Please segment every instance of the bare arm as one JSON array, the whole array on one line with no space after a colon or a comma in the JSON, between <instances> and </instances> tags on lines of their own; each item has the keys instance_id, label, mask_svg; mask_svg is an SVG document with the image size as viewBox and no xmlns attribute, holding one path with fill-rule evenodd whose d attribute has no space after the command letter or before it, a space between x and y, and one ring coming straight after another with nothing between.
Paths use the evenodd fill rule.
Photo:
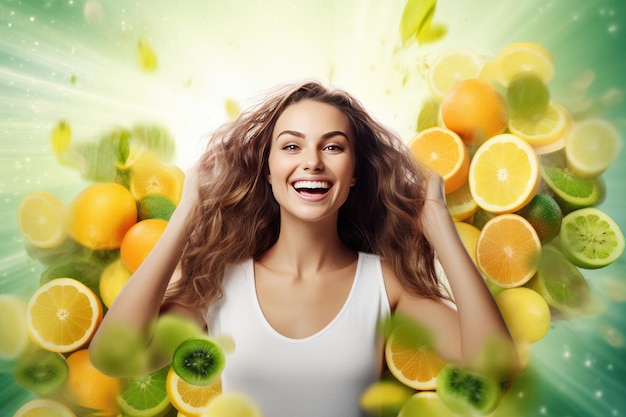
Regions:
<instances>
[{"instance_id":1,"label":"bare arm","mask_svg":"<svg viewBox=\"0 0 626 417\"><path fill-rule=\"evenodd\" d=\"M433 174L428 183L427 201L424 206L421 222L426 237L434 249L446 275L456 303L456 311L440 301L421 299L401 290L397 302L396 311L415 318L423 322L429 322L429 327L433 332L437 341L436 346L444 358L469 364L475 362L484 352L487 344L495 339L514 352L513 343L505 323L496 304L483 279L465 248L461 240L445 203L442 180L439 176Z\"/></svg>"}]
</instances>

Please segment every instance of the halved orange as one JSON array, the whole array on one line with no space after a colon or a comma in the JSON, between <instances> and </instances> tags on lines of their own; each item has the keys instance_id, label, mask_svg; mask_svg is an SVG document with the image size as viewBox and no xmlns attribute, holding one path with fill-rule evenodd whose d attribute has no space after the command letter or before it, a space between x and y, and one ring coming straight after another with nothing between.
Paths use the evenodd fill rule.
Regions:
<instances>
[{"instance_id":1,"label":"halved orange","mask_svg":"<svg viewBox=\"0 0 626 417\"><path fill-rule=\"evenodd\" d=\"M167 376L166 385L167 394L173 406L181 413L188 417L200 417L210 401L221 392L221 380L219 379L207 386L198 386L190 384L185 381L177 375L173 368L170 368Z\"/></svg>"},{"instance_id":2,"label":"halved orange","mask_svg":"<svg viewBox=\"0 0 626 417\"><path fill-rule=\"evenodd\" d=\"M103 316L103 309L100 301L94 292L80 282L72 278L57 278L41 286L32 296L27 307L27 321L28 329L34 341L43 348L51 351L64 353L73 351L81 347L91 340Z\"/></svg>"},{"instance_id":3,"label":"halved orange","mask_svg":"<svg viewBox=\"0 0 626 417\"><path fill-rule=\"evenodd\" d=\"M504 288L518 287L529 281L538 269L541 252L541 243L535 230L528 220L517 214L501 214L488 221L481 230L476 247L476 259L478 268L486 278L498 286Z\"/></svg>"},{"instance_id":4,"label":"halved orange","mask_svg":"<svg viewBox=\"0 0 626 417\"><path fill-rule=\"evenodd\" d=\"M385 348L385 360L390 371L398 381L412 388L419 390L431 390L435 389L437 376L442 368L446 365L446 361L434 350L432 346L420 331L415 331L414 326L402 326L393 330L386 341Z\"/></svg>"},{"instance_id":5,"label":"halved orange","mask_svg":"<svg viewBox=\"0 0 626 417\"><path fill-rule=\"evenodd\" d=\"M489 139L478 148L470 164L469 171L469 183L471 194L478 205L486 211L499 214L504 213L511 213L523 207L531 200L538 190L540 183L540 166L539 157L531 146L521 138L511 134L500 134Z\"/></svg>"},{"instance_id":6,"label":"halved orange","mask_svg":"<svg viewBox=\"0 0 626 417\"><path fill-rule=\"evenodd\" d=\"M412 151L413 155L421 162L440 175L443 179L446 194L456 191L466 182L468 174L469 164L469 155L468 151L459 135L448 129L440 127L431 127L420 132L410 141L408 145Z\"/></svg>"}]
</instances>

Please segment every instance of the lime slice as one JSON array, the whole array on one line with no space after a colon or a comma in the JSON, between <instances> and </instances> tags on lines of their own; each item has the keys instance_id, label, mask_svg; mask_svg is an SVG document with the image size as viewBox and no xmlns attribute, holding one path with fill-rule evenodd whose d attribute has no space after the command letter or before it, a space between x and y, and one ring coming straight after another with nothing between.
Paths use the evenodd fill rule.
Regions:
<instances>
[{"instance_id":1,"label":"lime slice","mask_svg":"<svg viewBox=\"0 0 626 417\"><path fill-rule=\"evenodd\" d=\"M144 376L129 378L127 381L127 386L117 398L117 402L123 415L138 417L150 417L160 415L166 411L170 406L166 388L166 379L170 367L167 366L159 370Z\"/></svg>"},{"instance_id":2,"label":"lime slice","mask_svg":"<svg viewBox=\"0 0 626 417\"><path fill-rule=\"evenodd\" d=\"M607 213L593 207L576 210L563 218L560 234L560 242L563 253L577 266L588 269L595 269L607 266L616 260L623 253L625 245L625 238L619 226Z\"/></svg>"},{"instance_id":3,"label":"lime slice","mask_svg":"<svg viewBox=\"0 0 626 417\"><path fill-rule=\"evenodd\" d=\"M536 275L529 284L530 287L542 295L551 308L553 309L565 318L576 316L584 312L591 299L590 287L579 269L571 262L557 249L551 245L547 245L543 247L539 268Z\"/></svg>"},{"instance_id":4,"label":"lime slice","mask_svg":"<svg viewBox=\"0 0 626 417\"><path fill-rule=\"evenodd\" d=\"M615 127L607 121L600 119L588 119L573 125L565 150L568 167L582 177L594 178L602 174L610 165L614 161L620 150L621 144L619 133Z\"/></svg>"},{"instance_id":5,"label":"lime slice","mask_svg":"<svg viewBox=\"0 0 626 417\"><path fill-rule=\"evenodd\" d=\"M556 198L564 213L568 213L574 210L592 206L597 203L600 197L600 189L598 181L595 179L582 178L567 168L549 167L544 166L542 169L542 178L555 195Z\"/></svg>"}]
</instances>

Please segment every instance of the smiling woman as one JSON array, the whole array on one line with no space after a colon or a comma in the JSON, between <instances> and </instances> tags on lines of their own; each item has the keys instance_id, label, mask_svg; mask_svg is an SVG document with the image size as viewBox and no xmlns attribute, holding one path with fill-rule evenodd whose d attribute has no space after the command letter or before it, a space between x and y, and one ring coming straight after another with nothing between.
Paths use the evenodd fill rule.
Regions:
<instances>
[{"instance_id":1,"label":"smiling woman","mask_svg":"<svg viewBox=\"0 0 626 417\"><path fill-rule=\"evenodd\" d=\"M444 360L469 362L479 355L487 342L497 338L505 349L514 349L505 324L482 278L460 240L445 203L442 178L421 166L400 138L375 121L354 97L342 90L330 88L314 81L283 87L212 134L205 153L187 175L182 197L159 242L114 301L90 347L95 364L107 372L118 372L107 366L108 330L123 324L143 335L150 335L150 324L163 310L195 319L212 336L229 335L237 348L227 358L221 378L223 392L243 392L268 416L360 416L359 398L366 388L382 376L385 335L380 332L382 323L391 317L405 316L422 324L433 337L432 344ZM456 302L455 308L437 275L435 253L446 274ZM497 377L511 377L517 366L514 359L498 370Z\"/></svg>"}]
</instances>

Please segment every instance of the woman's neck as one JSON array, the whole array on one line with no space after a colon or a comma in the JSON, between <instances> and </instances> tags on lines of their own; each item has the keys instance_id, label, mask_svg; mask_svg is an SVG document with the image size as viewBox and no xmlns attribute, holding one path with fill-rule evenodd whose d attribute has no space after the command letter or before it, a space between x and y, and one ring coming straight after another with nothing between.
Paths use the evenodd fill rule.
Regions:
<instances>
[{"instance_id":1,"label":"woman's neck","mask_svg":"<svg viewBox=\"0 0 626 417\"><path fill-rule=\"evenodd\" d=\"M355 253L345 246L340 239L337 231L336 222L311 223L301 222L283 222L277 242L263 255L259 261L271 269L286 271L290 271L294 274L300 276L312 275L325 269L332 269L341 268L355 261Z\"/></svg>"}]
</instances>

